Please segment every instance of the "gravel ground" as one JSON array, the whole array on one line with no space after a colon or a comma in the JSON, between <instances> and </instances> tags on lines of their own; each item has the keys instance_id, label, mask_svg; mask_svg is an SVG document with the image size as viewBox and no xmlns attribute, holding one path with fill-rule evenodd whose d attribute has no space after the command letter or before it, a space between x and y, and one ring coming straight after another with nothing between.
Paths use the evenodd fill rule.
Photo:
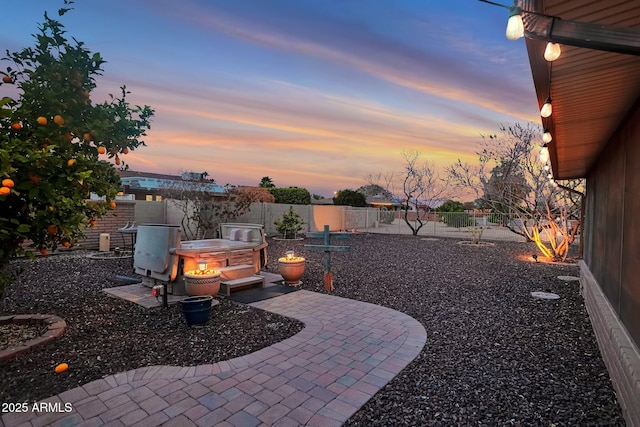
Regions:
<instances>
[{"instance_id":1,"label":"gravel ground","mask_svg":"<svg viewBox=\"0 0 640 427\"><path fill-rule=\"evenodd\" d=\"M354 426L429 425L548 425L625 425L594 337L577 282L564 283L556 277L579 274L576 266L532 262L533 244L496 242L495 246L477 247L459 244L456 240L428 240L410 236L360 235L331 242L338 245L351 245L350 253L334 252L332 259L336 295L379 304L407 313L422 323L427 331L427 344L419 356L346 423ZM31 262L14 262L14 271L24 270L9 288L0 306L0 314L45 312L65 319L70 326L61 340L4 365L0 385L0 402L20 402L43 398L102 376L146 365L209 363L242 355L289 336L299 330L299 323L223 300L215 314L214 321L202 329L188 329L176 308L146 310L106 295L100 289L111 286L105 278L115 274L131 274L130 261L71 259L56 256ZM304 248L306 243L321 243L316 239L287 242L270 240L268 270L277 272L277 258L290 248L308 259L302 288L322 293L322 253ZM556 301L534 300L531 291L553 291L562 297ZM65 376L55 376L51 370L59 362L67 362L71 367Z\"/></svg>"},{"instance_id":2,"label":"gravel ground","mask_svg":"<svg viewBox=\"0 0 640 427\"><path fill-rule=\"evenodd\" d=\"M336 295L383 305L404 312L421 322L427 331L427 343L419 356L346 423L353 426L392 425L442 426L459 425L583 426L625 425L597 345L577 282L563 282L556 276L579 275L577 266L533 262L534 244L496 241L495 246L479 247L458 244L457 240L430 240L407 236L355 235L347 240L337 239L331 244L352 246L349 253L334 252L331 260ZM278 255L291 248L308 259L304 278L304 288L322 293L322 252L305 250L304 243L321 243L316 239L308 239L303 242L270 242L272 257L268 268L276 269ZM552 291L562 298L555 301L532 299L531 291Z\"/></svg>"},{"instance_id":3,"label":"gravel ground","mask_svg":"<svg viewBox=\"0 0 640 427\"><path fill-rule=\"evenodd\" d=\"M133 303L107 295L101 289L115 286L106 279L115 275L132 275L131 259L111 260L89 260L84 252L71 255L55 255L33 261L25 260L14 262L10 267L19 275L5 292L5 297L0 303L0 315L37 313L54 314L64 319L68 325L61 339L3 364L0 379L0 402L10 403L33 402L111 374L141 367L161 364L185 366L213 363L250 353L280 341L300 331L304 325L297 321L225 300L213 308L210 320L203 328L191 328L187 326L178 307L146 309ZM69 363L69 370L61 376L53 372L54 366L63 362Z\"/></svg>"}]
</instances>

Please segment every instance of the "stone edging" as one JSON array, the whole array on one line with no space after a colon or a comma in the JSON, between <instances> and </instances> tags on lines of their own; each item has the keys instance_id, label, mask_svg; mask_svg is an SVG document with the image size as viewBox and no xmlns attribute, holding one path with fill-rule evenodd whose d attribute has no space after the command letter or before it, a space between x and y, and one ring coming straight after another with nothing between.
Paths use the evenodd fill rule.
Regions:
<instances>
[{"instance_id":1,"label":"stone edging","mask_svg":"<svg viewBox=\"0 0 640 427\"><path fill-rule=\"evenodd\" d=\"M22 314L18 315L0 316L0 326L11 323L20 324L48 325L47 331L41 336L22 343L18 346L12 346L0 351L0 362L4 362L17 356L31 351L36 348L46 344L61 337L67 325L65 321L59 317L54 315L36 314Z\"/></svg>"}]
</instances>

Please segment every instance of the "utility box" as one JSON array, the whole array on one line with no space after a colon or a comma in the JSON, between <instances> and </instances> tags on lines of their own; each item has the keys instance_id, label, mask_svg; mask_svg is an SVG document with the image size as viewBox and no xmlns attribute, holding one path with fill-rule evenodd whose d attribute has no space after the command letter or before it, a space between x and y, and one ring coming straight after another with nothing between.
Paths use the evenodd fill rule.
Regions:
<instances>
[{"instance_id":1,"label":"utility box","mask_svg":"<svg viewBox=\"0 0 640 427\"><path fill-rule=\"evenodd\" d=\"M100 234L99 247L99 251L102 252L106 252L110 251L110 234L106 233L102 233Z\"/></svg>"}]
</instances>

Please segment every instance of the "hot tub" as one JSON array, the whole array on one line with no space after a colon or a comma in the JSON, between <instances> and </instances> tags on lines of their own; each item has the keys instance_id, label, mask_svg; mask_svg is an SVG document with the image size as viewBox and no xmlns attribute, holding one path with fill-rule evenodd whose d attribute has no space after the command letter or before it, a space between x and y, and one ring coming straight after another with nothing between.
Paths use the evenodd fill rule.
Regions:
<instances>
[{"instance_id":1,"label":"hot tub","mask_svg":"<svg viewBox=\"0 0 640 427\"><path fill-rule=\"evenodd\" d=\"M179 241L179 228L176 239L175 226L169 225L164 226L155 224L142 225L138 226L138 239L134 256L134 265L136 273L170 283L169 292L178 295L185 295L183 279L184 272L198 269L198 262L205 261L208 269L220 269L224 279L226 271L234 278L250 276L259 272L267 264L266 241L263 226L259 224L226 223L220 225L220 238L186 241Z\"/></svg>"}]
</instances>

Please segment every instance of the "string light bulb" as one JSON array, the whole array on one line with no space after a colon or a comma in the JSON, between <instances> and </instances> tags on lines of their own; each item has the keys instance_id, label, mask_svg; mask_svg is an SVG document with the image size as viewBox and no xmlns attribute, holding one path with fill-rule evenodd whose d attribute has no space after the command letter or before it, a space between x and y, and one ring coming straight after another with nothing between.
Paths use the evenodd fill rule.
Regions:
<instances>
[{"instance_id":1,"label":"string light bulb","mask_svg":"<svg viewBox=\"0 0 640 427\"><path fill-rule=\"evenodd\" d=\"M548 149L547 144L544 144L541 148L539 154L540 159L541 163L545 164L548 162L549 158L549 153Z\"/></svg>"},{"instance_id":2,"label":"string light bulb","mask_svg":"<svg viewBox=\"0 0 640 427\"><path fill-rule=\"evenodd\" d=\"M548 42L545 49L544 56L545 60L549 61L550 62L554 61L560 57L561 53L561 49L560 44L551 42Z\"/></svg>"},{"instance_id":3,"label":"string light bulb","mask_svg":"<svg viewBox=\"0 0 640 427\"><path fill-rule=\"evenodd\" d=\"M508 9L510 10L508 22L505 35L508 40L518 40L524 36L524 26L522 18L522 8L517 5L517 0L514 0L514 4Z\"/></svg>"},{"instance_id":4,"label":"string light bulb","mask_svg":"<svg viewBox=\"0 0 640 427\"><path fill-rule=\"evenodd\" d=\"M543 106L540 111L540 115L545 118L547 118L551 116L552 112L552 102L551 97L547 98Z\"/></svg>"},{"instance_id":5,"label":"string light bulb","mask_svg":"<svg viewBox=\"0 0 640 427\"><path fill-rule=\"evenodd\" d=\"M543 134L542 139L544 143L548 143L552 141L552 136L549 130L547 129L545 129Z\"/></svg>"}]
</instances>

